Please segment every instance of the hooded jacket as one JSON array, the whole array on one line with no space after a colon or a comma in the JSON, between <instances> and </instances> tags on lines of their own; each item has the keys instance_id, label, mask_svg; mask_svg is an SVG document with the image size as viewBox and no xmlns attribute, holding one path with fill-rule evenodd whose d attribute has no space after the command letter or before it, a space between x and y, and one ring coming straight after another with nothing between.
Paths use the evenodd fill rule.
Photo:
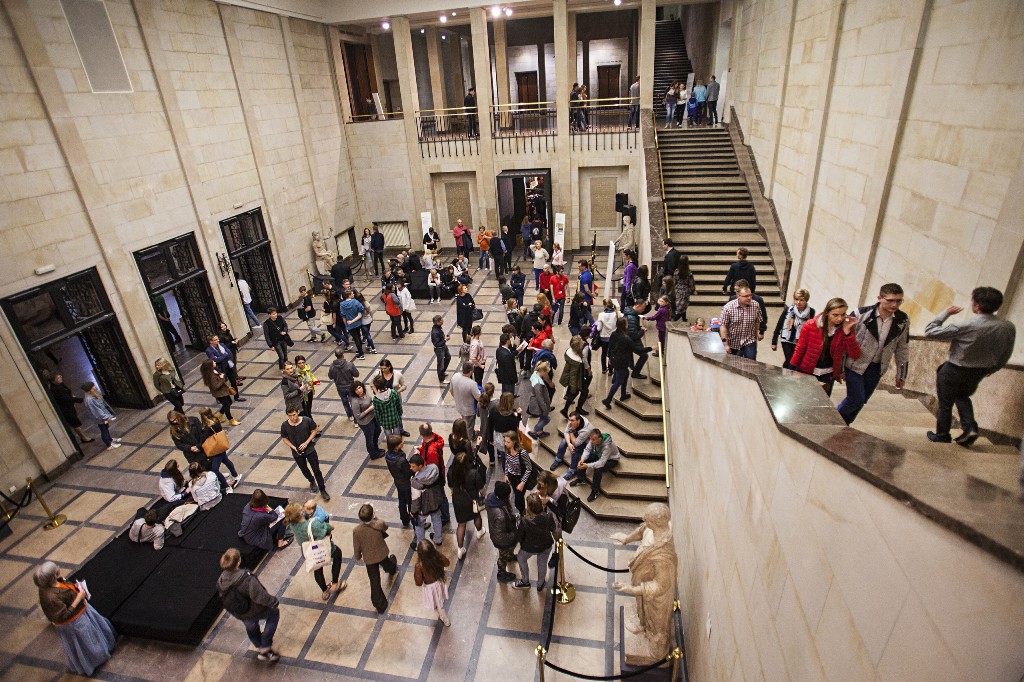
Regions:
<instances>
[{"instance_id":1,"label":"hooded jacket","mask_svg":"<svg viewBox=\"0 0 1024 682\"><path fill-rule=\"evenodd\" d=\"M573 393L579 392L582 387L584 379L584 369L582 359L579 354L575 353L571 348L567 348L564 355L565 364L559 380L560 385L566 388L568 392Z\"/></svg>"},{"instance_id":2,"label":"hooded jacket","mask_svg":"<svg viewBox=\"0 0 1024 682\"><path fill-rule=\"evenodd\" d=\"M328 378L334 382L338 390L346 393L350 392L354 379L359 376L359 370L350 360L342 358L337 358L332 363L329 369Z\"/></svg>"},{"instance_id":3,"label":"hooded jacket","mask_svg":"<svg viewBox=\"0 0 1024 682\"><path fill-rule=\"evenodd\" d=\"M411 514L424 516L431 514L441 509L444 482L439 473L437 465L431 464L426 464L423 469L416 473L411 480L412 495Z\"/></svg>"},{"instance_id":4,"label":"hooded jacket","mask_svg":"<svg viewBox=\"0 0 1024 682\"><path fill-rule=\"evenodd\" d=\"M896 358L895 380L903 380L907 379L909 364L909 333L910 323L909 316L901 310L895 311L887 337L882 340L878 339L880 322L877 305L859 308L856 312L858 322L854 329L857 343L861 349L861 356L856 359L848 356L845 367L849 370L861 375L865 372L881 345L882 349L880 366L882 375L885 374L891 361Z\"/></svg>"},{"instance_id":5,"label":"hooded jacket","mask_svg":"<svg viewBox=\"0 0 1024 682\"><path fill-rule=\"evenodd\" d=\"M409 490L411 485L412 471L403 451L400 450L396 452L386 451L385 456L387 467L393 478L396 488L400 490Z\"/></svg>"},{"instance_id":6,"label":"hooded jacket","mask_svg":"<svg viewBox=\"0 0 1024 682\"><path fill-rule=\"evenodd\" d=\"M496 494L492 492L486 497L485 504L488 520L488 530L491 541L495 548L502 549L515 547L519 540L518 523L518 517L511 504L498 498Z\"/></svg>"},{"instance_id":7,"label":"hooded jacket","mask_svg":"<svg viewBox=\"0 0 1024 682\"><path fill-rule=\"evenodd\" d=\"M585 462L588 466L597 469L604 468L609 460L619 460L621 455L617 446L611 438L610 434L603 434L601 444L596 450L592 443L588 442L581 456L581 461Z\"/></svg>"},{"instance_id":8,"label":"hooded jacket","mask_svg":"<svg viewBox=\"0 0 1024 682\"><path fill-rule=\"evenodd\" d=\"M233 570L226 570L222 572L217 581L218 595L223 599L227 592L232 590L236 591L249 600L250 607L247 611L230 614L242 620L249 620L261 615L265 610L278 607L278 600L267 592L257 578L244 568L240 568Z\"/></svg>"}]
</instances>

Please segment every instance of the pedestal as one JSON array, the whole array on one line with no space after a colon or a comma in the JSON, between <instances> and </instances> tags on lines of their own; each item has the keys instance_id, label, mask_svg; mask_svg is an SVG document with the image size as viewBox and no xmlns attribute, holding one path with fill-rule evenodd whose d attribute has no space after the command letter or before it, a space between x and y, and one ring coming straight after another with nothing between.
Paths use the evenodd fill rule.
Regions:
<instances>
[{"instance_id":1,"label":"pedestal","mask_svg":"<svg viewBox=\"0 0 1024 682\"><path fill-rule=\"evenodd\" d=\"M625 627L628 619L636 620L636 605L620 606L620 639L622 643L620 651L620 668L623 673L627 673L655 662L663 660L667 652L657 655L652 655L647 639L631 632ZM666 665L649 671L630 679L639 680L671 680L671 664Z\"/></svg>"}]
</instances>

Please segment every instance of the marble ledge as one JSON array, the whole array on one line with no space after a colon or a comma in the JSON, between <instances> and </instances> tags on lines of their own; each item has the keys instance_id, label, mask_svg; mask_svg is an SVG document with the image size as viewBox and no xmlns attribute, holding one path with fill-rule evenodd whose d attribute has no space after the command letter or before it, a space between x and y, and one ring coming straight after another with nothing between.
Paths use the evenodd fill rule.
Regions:
<instances>
[{"instance_id":1,"label":"marble ledge","mask_svg":"<svg viewBox=\"0 0 1024 682\"><path fill-rule=\"evenodd\" d=\"M720 337L712 333L673 329L669 333L688 336L693 354L698 358L757 382L780 431L886 493L907 506L1019 571L1024 572L1024 501L1014 493L950 466L936 462L924 454L906 449L846 425L815 379L808 375L725 354Z\"/></svg>"}]
</instances>

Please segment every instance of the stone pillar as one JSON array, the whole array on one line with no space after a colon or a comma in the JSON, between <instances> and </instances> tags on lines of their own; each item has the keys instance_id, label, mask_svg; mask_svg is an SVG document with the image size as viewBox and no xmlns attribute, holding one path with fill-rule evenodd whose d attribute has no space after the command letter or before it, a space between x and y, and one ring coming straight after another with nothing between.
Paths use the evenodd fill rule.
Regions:
<instances>
[{"instance_id":1,"label":"stone pillar","mask_svg":"<svg viewBox=\"0 0 1024 682\"><path fill-rule=\"evenodd\" d=\"M567 0L553 0L553 13L555 61L555 92L548 95L554 99L557 118L556 155L557 160L552 169L552 212L566 213L567 236L565 241L572 242L578 237L578 225L573 224L572 199L575 185L572 175L570 126L569 115L569 95L572 82L569 75L569 15L567 11ZM575 226L577 231L575 235L568 235L569 226Z\"/></svg>"},{"instance_id":2,"label":"stone pillar","mask_svg":"<svg viewBox=\"0 0 1024 682\"><path fill-rule=\"evenodd\" d=\"M567 66L568 84L578 81L581 83L587 83L587 77L585 73L580 77L577 66L576 12L569 12L567 18ZM591 98L594 96L590 93Z\"/></svg>"},{"instance_id":3,"label":"stone pillar","mask_svg":"<svg viewBox=\"0 0 1024 682\"><path fill-rule=\"evenodd\" d=\"M381 44L380 46L381 36L372 32L368 37L374 68L374 81L373 86L381 101L382 107L385 109L387 105L384 94L383 73L381 66Z\"/></svg>"},{"instance_id":4,"label":"stone pillar","mask_svg":"<svg viewBox=\"0 0 1024 682\"><path fill-rule=\"evenodd\" d=\"M478 120L480 135L478 149L480 157L479 171L476 175L478 209L480 214L478 218L493 230L500 230L497 203L497 192L495 180L491 123L492 91L490 73L490 53L487 26L487 8L469 9L471 21L473 64L477 100Z\"/></svg>"},{"instance_id":5,"label":"stone pillar","mask_svg":"<svg viewBox=\"0 0 1024 682\"><path fill-rule=\"evenodd\" d=\"M414 107L403 114L403 122L408 151L414 208L412 214L407 217L411 234L416 235L421 233L419 212L426 209L425 198L428 192L425 182L418 140L417 123ZM415 103L419 101L410 25L407 17L400 16L392 18L391 22L394 41L399 85L403 102Z\"/></svg>"},{"instance_id":6,"label":"stone pillar","mask_svg":"<svg viewBox=\"0 0 1024 682\"><path fill-rule=\"evenodd\" d=\"M436 27L431 26L426 28L427 53L430 76L430 88L432 95L432 105L435 110L446 108L445 91L442 64L439 49L439 33Z\"/></svg>"},{"instance_id":7,"label":"stone pillar","mask_svg":"<svg viewBox=\"0 0 1024 682\"><path fill-rule=\"evenodd\" d=\"M653 101L653 80L656 26L656 0L642 0L640 12L639 65L640 85L640 97L641 117L648 116L645 112L652 109Z\"/></svg>"},{"instance_id":8,"label":"stone pillar","mask_svg":"<svg viewBox=\"0 0 1024 682\"><path fill-rule=\"evenodd\" d=\"M494 36L495 58L495 70L497 89L497 104L510 104L510 90L507 55L506 21L503 17L492 21Z\"/></svg>"}]
</instances>

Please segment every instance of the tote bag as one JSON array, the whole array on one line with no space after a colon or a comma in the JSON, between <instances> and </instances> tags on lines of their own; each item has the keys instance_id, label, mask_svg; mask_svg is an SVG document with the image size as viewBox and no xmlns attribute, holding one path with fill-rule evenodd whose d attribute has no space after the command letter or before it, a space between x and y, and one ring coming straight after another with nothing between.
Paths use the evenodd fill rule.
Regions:
<instances>
[{"instance_id":1,"label":"tote bag","mask_svg":"<svg viewBox=\"0 0 1024 682\"><path fill-rule=\"evenodd\" d=\"M223 430L215 432L203 441L202 448L207 457L211 458L227 452L230 446L226 434Z\"/></svg>"},{"instance_id":2,"label":"tote bag","mask_svg":"<svg viewBox=\"0 0 1024 682\"><path fill-rule=\"evenodd\" d=\"M301 547L305 558L305 567L308 573L322 568L330 562L331 546L332 539L330 533L320 540L313 540L311 525L312 526L313 519L311 519L307 527L307 534L311 539L303 543Z\"/></svg>"}]
</instances>

